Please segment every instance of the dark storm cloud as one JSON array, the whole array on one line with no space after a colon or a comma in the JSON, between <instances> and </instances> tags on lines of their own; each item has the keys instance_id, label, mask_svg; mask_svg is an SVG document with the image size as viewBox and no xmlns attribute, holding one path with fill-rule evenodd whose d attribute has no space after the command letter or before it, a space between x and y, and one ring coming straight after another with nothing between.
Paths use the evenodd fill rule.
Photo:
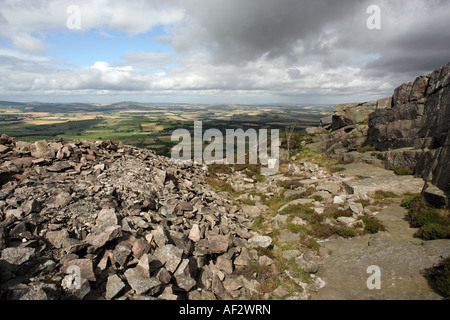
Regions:
<instances>
[{"instance_id":1,"label":"dark storm cloud","mask_svg":"<svg viewBox=\"0 0 450 320\"><path fill-rule=\"evenodd\" d=\"M213 53L216 62L239 63L255 60L265 55L269 58L275 58L282 57L297 60L295 49L303 41L319 35L326 27L345 22L346 18L358 14L362 19L360 24L364 27L364 1L353 1L349 0L339 1L311 0L304 1L292 0L284 0L276 1L270 0L222 1L218 0L206 1L197 0L185 2L185 8L188 19L187 27L178 30L174 43L178 49L184 49L194 44L203 45Z\"/></svg>"},{"instance_id":2,"label":"dark storm cloud","mask_svg":"<svg viewBox=\"0 0 450 320\"><path fill-rule=\"evenodd\" d=\"M242 64L262 58L271 59L281 58L288 63L320 63L326 68L336 68L343 65L352 65L363 69L363 73L368 76L377 76L395 73L418 73L431 70L450 61L450 26L448 17L450 13L450 0L435 1L413 0L388 1L374 0L370 1L296 0L230 0L226 1L214 0L206 1L195 0L185 2L186 20L182 28L177 29L173 44L180 51L201 47L211 53L213 63ZM366 12L368 5L377 4L381 9L382 30L368 30L365 23L370 15ZM366 57L375 56L371 59Z\"/></svg>"}]
</instances>

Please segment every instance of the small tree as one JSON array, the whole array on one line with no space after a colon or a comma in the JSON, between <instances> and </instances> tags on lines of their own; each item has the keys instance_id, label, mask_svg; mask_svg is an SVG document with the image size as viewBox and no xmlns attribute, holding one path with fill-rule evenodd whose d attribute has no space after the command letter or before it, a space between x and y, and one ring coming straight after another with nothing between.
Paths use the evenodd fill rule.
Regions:
<instances>
[{"instance_id":1,"label":"small tree","mask_svg":"<svg viewBox=\"0 0 450 320\"><path fill-rule=\"evenodd\" d=\"M286 134L287 150L288 155L288 159L290 159L290 154L291 140L293 136L295 130L298 125L298 124L296 121L295 123L291 123L285 130Z\"/></svg>"}]
</instances>

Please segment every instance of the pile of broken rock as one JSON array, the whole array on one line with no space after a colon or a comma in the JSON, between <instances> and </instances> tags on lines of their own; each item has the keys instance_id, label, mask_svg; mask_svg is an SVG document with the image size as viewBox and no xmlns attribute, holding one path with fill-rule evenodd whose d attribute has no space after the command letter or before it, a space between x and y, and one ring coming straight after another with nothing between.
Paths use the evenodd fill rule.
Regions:
<instances>
[{"instance_id":1,"label":"pile of broken rock","mask_svg":"<svg viewBox=\"0 0 450 320\"><path fill-rule=\"evenodd\" d=\"M226 299L247 297L256 291L257 280L234 276L233 270L249 264L253 256L247 248L250 239L258 235L250 231L252 220L204 182L207 175L206 167L194 164L176 163L151 151L106 141L90 142L68 142L58 139L52 142L40 141L29 143L2 135L0 146L0 299L7 299Z\"/></svg>"}]
</instances>

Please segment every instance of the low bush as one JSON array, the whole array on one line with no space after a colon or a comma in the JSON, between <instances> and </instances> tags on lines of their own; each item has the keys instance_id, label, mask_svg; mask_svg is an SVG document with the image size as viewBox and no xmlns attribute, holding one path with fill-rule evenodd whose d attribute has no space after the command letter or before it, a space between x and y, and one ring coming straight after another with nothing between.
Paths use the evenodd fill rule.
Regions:
<instances>
[{"instance_id":1,"label":"low bush","mask_svg":"<svg viewBox=\"0 0 450 320\"><path fill-rule=\"evenodd\" d=\"M210 164L212 165L208 165L208 171L212 177L216 177L218 173L221 174L231 174L232 172L231 166L230 165L220 164Z\"/></svg>"},{"instance_id":2,"label":"low bush","mask_svg":"<svg viewBox=\"0 0 450 320\"><path fill-rule=\"evenodd\" d=\"M340 217L351 217L353 216L353 212L350 210L337 210L328 215L336 219Z\"/></svg>"},{"instance_id":3,"label":"low bush","mask_svg":"<svg viewBox=\"0 0 450 320\"><path fill-rule=\"evenodd\" d=\"M331 228L334 234L336 234L341 237L346 238L352 238L357 236L356 231L353 229L344 227L336 226L332 226Z\"/></svg>"},{"instance_id":4,"label":"low bush","mask_svg":"<svg viewBox=\"0 0 450 320\"><path fill-rule=\"evenodd\" d=\"M445 239L449 239L450 237L450 226L436 223L428 223L421 227L416 234L416 236L422 239L427 240Z\"/></svg>"},{"instance_id":5,"label":"low bush","mask_svg":"<svg viewBox=\"0 0 450 320\"><path fill-rule=\"evenodd\" d=\"M442 293L445 297L450 298L450 258L449 258L444 261L444 262L437 270L434 275L434 276L438 290Z\"/></svg>"},{"instance_id":6,"label":"low bush","mask_svg":"<svg viewBox=\"0 0 450 320\"><path fill-rule=\"evenodd\" d=\"M346 170L345 168L339 167L331 167L330 171L333 173L341 172Z\"/></svg>"},{"instance_id":7,"label":"low bush","mask_svg":"<svg viewBox=\"0 0 450 320\"><path fill-rule=\"evenodd\" d=\"M375 147L371 146L367 146L359 148L358 149L357 151L360 153L364 153L372 151L376 151Z\"/></svg>"},{"instance_id":8,"label":"low bush","mask_svg":"<svg viewBox=\"0 0 450 320\"><path fill-rule=\"evenodd\" d=\"M414 173L414 169L413 168L405 167L394 168L394 173L397 175L412 175Z\"/></svg>"},{"instance_id":9,"label":"low bush","mask_svg":"<svg viewBox=\"0 0 450 320\"><path fill-rule=\"evenodd\" d=\"M426 202L423 196L419 194L407 195L402 202L401 206L407 209L410 220L411 227L419 228L416 236L425 240L446 239L450 238L450 212L427 207Z\"/></svg>"},{"instance_id":10,"label":"low bush","mask_svg":"<svg viewBox=\"0 0 450 320\"><path fill-rule=\"evenodd\" d=\"M315 210L311 208L311 204L297 204L299 205L295 205L289 206L282 211L283 214L287 214L289 215L302 217L302 218L309 215L314 214Z\"/></svg>"},{"instance_id":11,"label":"low bush","mask_svg":"<svg viewBox=\"0 0 450 320\"><path fill-rule=\"evenodd\" d=\"M357 235L355 230L353 229L347 228L345 227L328 225L328 224L317 223L312 225L312 236L319 238L324 239L328 238L334 235L337 235L344 238L351 238L356 236Z\"/></svg>"},{"instance_id":12,"label":"low bush","mask_svg":"<svg viewBox=\"0 0 450 320\"><path fill-rule=\"evenodd\" d=\"M376 193L375 194L374 197L377 199L396 198L400 197L399 196L393 192L387 191L378 190L374 192Z\"/></svg>"},{"instance_id":13,"label":"low bush","mask_svg":"<svg viewBox=\"0 0 450 320\"><path fill-rule=\"evenodd\" d=\"M214 178L209 177L205 179L207 183L216 189L217 191L222 192L233 192L235 191L231 185L225 181L215 178Z\"/></svg>"},{"instance_id":14,"label":"low bush","mask_svg":"<svg viewBox=\"0 0 450 320\"><path fill-rule=\"evenodd\" d=\"M437 224L446 225L447 223L445 217L440 214L437 210L433 209L423 209L418 212L419 213L413 214L411 216L411 226L416 228L420 228L423 227L428 224Z\"/></svg>"},{"instance_id":15,"label":"low bush","mask_svg":"<svg viewBox=\"0 0 450 320\"><path fill-rule=\"evenodd\" d=\"M386 227L377 219L374 217L366 216L366 215L359 218L362 222L364 222L365 227L364 228L364 233L368 233L373 234L377 233L381 231L386 231Z\"/></svg>"},{"instance_id":16,"label":"low bush","mask_svg":"<svg viewBox=\"0 0 450 320\"><path fill-rule=\"evenodd\" d=\"M278 182L278 185L283 188L286 189L293 189L298 187L301 186L299 180L293 179L289 180L283 181Z\"/></svg>"}]
</instances>

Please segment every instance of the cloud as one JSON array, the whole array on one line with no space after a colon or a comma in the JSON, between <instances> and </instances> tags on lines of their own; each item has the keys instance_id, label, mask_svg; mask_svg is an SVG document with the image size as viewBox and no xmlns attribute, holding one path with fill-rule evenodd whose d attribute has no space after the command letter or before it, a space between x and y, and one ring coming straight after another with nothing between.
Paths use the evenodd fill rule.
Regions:
<instances>
[{"instance_id":1,"label":"cloud","mask_svg":"<svg viewBox=\"0 0 450 320\"><path fill-rule=\"evenodd\" d=\"M99 34L100 35L102 36L110 39L114 39L115 37L115 36L108 33L104 31L100 31Z\"/></svg>"},{"instance_id":2,"label":"cloud","mask_svg":"<svg viewBox=\"0 0 450 320\"><path fill-rule=\"evenodd\" d=\"M324 0L226 0L121 1L117 0L76 1L81 13L81 34L87 30L95 30L100 36L121 38L121 32L130 35L145 34L157 26L163 26L171 31L151 39L172 46L171 52L144 51L129 52L125 46L116 49L121 61L99 61L91 66L75 69L45 56L47 33L66 33L67 6L74 4L71 0L49 1L39 0L31 1L3 0L0 16L0 36L10 40L15 49L0 48L0 95L31 92L43 95L121 94L159 96L169 99L179 96L202 99L219 97L249 97L262 100L266 97L270 99L302 103L302 99L343 102L375 99L390 95L396 86L447 63L450 50L450 0L399 0L395 1L379 0L342 1ZM381 30L369 30L366 26L368 5L377 4L381 10Z\"/></svg>"},{"instance_id":3,"label":"cloud","mask_svg":"<svg viewBox=\"0 0 450 320\"><path fill-rule=\"evenodd\" d=\"M32 52L43 48L38 46L37 39L31 35L37 33L58 32L62 33L68 31L66 23L73 13L66 10L71 6L76 5L80 10L80 31L99 29L102 36L109 36L108 30L118 30L132 35L146 32L159 25L171 25L183 18L184 10L176 4L180 1L174 0L161 1L153 0L146 1L134 0L127 1L113 0L109 1L99 0L80 0L75 2L71 0L50 1L42 0L29 1L25 0L2 0L2 5L0 19L0 25L8 24L7 28L0 29L0 35L12 39L16 48Z\"/></svg>"},{"instance_id":4,"label":"cloud","mask_svg":"<svg viewBox=\"0 0 450 320\"><path fill-rule=\"evenodd\" d=\"M407 1L338 1L308 0L304 1L288 0L273 1L269 0L228 1L213 0L207 1L189 1L186 10L186 19L175 35L173 41L174 47L181 51L197 50L201 49L211 52L213 63L241 64L264 57L276 59L282 57L289 63L319 63L328 68L354 64L350 58L354 56L367 57L372 54L378 54L379 58L375 61L369 58L359 62L359 66L368 63L367 69L377 69L386 72L420 72L429 71L447 62L450 50L450 31L448 19L450 12L450 2L417 0ZM377 2L381 9L382 30L367 30L366 21L369 17L366 11L368 6Z\"/></svg>"},{"instance_id":5,"label":"cloud","mask_svg":"<svg viewBox=\"0 0 450 320\"><path fill-rule=\"evenodd\" d=\"M24 51L26 51L32 53L43 53L45 50L45 46L42 40L25 33L23 34L18 34L13 36L12 39L13 46Z\"/></svg>"},{"instance_id":6,"label":"cloud","mask_svg":"<svg viewBox=\"0 0 450 320\"><path fill-rule=\"evenodd\" d=\"M172 64L176 62L174 54L169 52L132 52L124 55L120 58L126 61L125 64L127 64L140 67L144 67L161 68L168 65Z\"/></svg>"},{"instance_id":7,"label":"cloud","mask_svg":"<svg viewBox=\"0 0 450 320\"><path fill-rule=\"evenodd\" d=\"M326 29L342 22L359 11L362 23L364 21L364 5L359 2L346 0L340 1L308 0L304 1L288 0L273 1L269 0L252 0L244 1L232 0L226 1L214 0L206 1L187 1L185 25L177 30L174 40L175 47L180 50L193 45L201 46L212 52L216 62L233 63L240 63L258 59L265 55L270 58L277 58L282 57L297 60L296 49L322 33Z\"/></svg>"}]
</instances>

